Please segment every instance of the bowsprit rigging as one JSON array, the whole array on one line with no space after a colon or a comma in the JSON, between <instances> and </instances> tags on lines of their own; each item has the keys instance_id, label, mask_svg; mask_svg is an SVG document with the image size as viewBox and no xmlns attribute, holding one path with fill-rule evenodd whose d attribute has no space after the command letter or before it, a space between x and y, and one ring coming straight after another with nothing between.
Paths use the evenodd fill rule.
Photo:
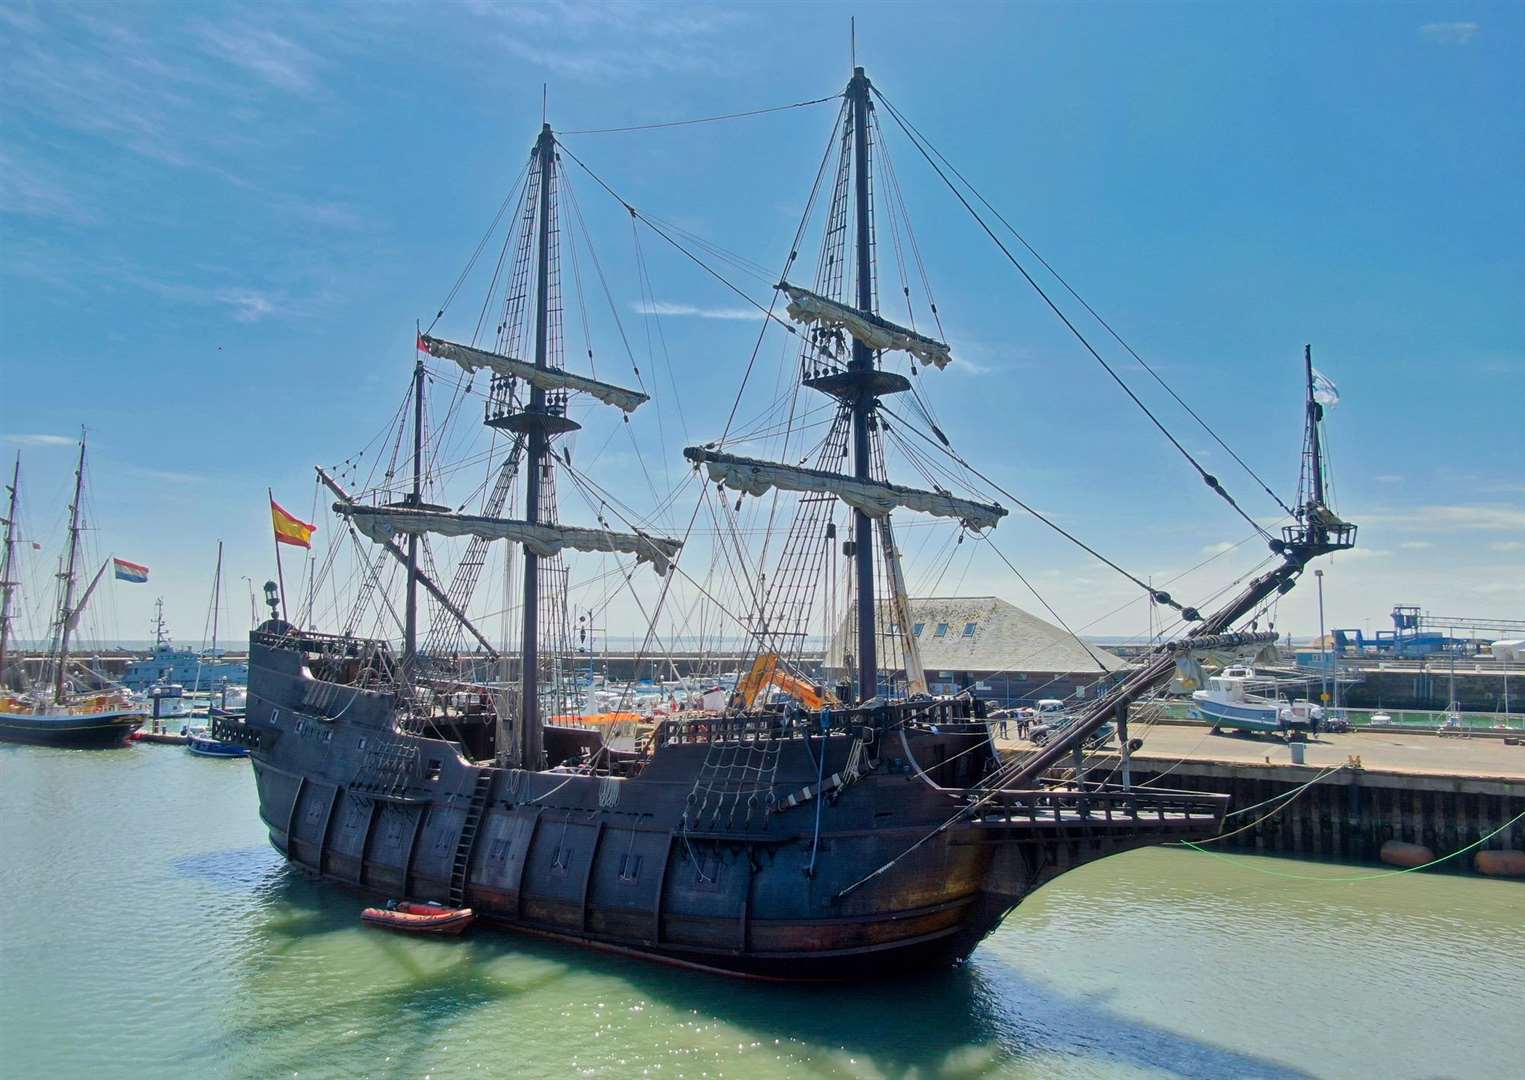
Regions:
<instances>
[{"instance_id":1,"label":"bowsprit rigging","mask_svg":"<svg viewBox=\"0 0 1525 1080\"><path fill-rule=\"evenodd\" d=\"M444 423L430 428L426 386L441 375L418 359L381 482L355 486L358 457L319 475L343 524L332 536L359 551L355 608L334 635L271 618L251 634L249 710L243 719L218 720L217 735L251 748L263 819L285 857L323 877L391 895L471 907L488 921L689 966L770 979L838 979L957 963L1038 885L1082 863L1147 844L1214 835L1226 810L1223 797L1120 785L1063 762L1102 723L1126 724L1129 705L1170 677L1180 652L1241 641L1231 627L1292 587L1308 560L1353 545L1356 531L1329 507L1310 362L1305 485L1293 522L1272 545L1279 563L1207 615L1176 604L1195 625L1097 697L1080 721L1029 759L1001 759L978 697L928 695L894 521L912 512L942 526L950 554L967 538L989 541L1008 511L990 492L1038 516L960 457L920 388L959 355L944 329L877 119L876 91L862 68L854 68L785 263L769 304L756 302L710 263L743 260L635 209L542 125L518 196L497 214L510 222L474 334L435 334L451 303L416 337L419 352L455 380ZM568 453L574 397L625 422L655 395L660 379L628 389L588 372L567 369L561 280L563 151L641 223L761 312L763 323L718 436L683 451L695 471L645 515ZM646 644L677 636L675 590L693 593L682 627L712 637L719 613L743 635L749 668L725 689L640 717L635 738L616 736L613 716L549 714L578 696L566 599L568 550L604 558L647 622ZM492 543L505 542L503 624L516 616L518 643L488 633L470 617ZM766 334L787 326L786 376L756 418L736 424ZM484 371L489 450L453 465L450 420ZM896 311L881 306L877 241L886 221L900 272ZM687 530L670 538L652 524L686 485L698 488ZM561 520L556 476L589 502L596 527ZM401 656L384 636L355 636L363 603L403 632ZM465 539L466 548L446 585L427 538ZM443 499L443 479L470 466L486 471L466 501ZM710 513L710 569L690 574L699 514ZM818 210L821 217L813 280L793 277ZM824 671L806 671L802 652L811 633L830 642ZM647 262L638 256L639 296L653 298ZM890 467L911 466L926 483L902 484ZM387 595L395 574L403 574L401 614ZM456 656L468 634L487 662ZM420 627L419 590L434 607L427 632ZM639 582L659 591L649 606L635 593ZM1162 604L1176 602L1128 574Z\"/></svg>"}]
</instances>

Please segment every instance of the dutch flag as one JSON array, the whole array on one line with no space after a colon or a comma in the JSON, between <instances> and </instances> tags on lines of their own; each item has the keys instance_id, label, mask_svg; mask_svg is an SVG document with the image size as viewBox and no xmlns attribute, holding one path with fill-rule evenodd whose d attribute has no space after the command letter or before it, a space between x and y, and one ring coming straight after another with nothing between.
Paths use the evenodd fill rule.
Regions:
<instances>
[{"instance_id":1,"label":"dutch flag","mask_svg":"<svg viewBox=\"0 0 1525 1080\"><path fill-rule=\"evenodd\" d=\"M114 557L113 561L114 577L118 580L134 583L146 583L148 579L149 569L145 566Z\"/></svg>"}]
</instances>

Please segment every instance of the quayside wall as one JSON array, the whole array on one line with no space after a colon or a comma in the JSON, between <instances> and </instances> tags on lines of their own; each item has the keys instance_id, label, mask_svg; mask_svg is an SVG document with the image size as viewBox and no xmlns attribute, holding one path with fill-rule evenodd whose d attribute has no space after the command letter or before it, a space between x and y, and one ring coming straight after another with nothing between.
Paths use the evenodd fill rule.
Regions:
<instances>
[{"instance_id":1,"label":"quayside wall","mask_svg":"<svg viewBox=\"0 0 1525 1080\"><path fill-rule=\"evenodd\" d=\"M1442 857L1458 851L1525 812L1525 779L1410 774L1345 767L1284 802L1225 819L1224 832L1233 834L1208 845L1214 849L1375 862L1388 839L1424 845ZM1328 770L1307 766L1162 760L1139 756L1133 761L1132 782L1155 787L1230 794L1230 813L1288 794ZM1520 820L1481 846L1444 861L1435 868L1472 872L1475 850L1525 849L1525 820Z\"/></svg>"}]
</instances>

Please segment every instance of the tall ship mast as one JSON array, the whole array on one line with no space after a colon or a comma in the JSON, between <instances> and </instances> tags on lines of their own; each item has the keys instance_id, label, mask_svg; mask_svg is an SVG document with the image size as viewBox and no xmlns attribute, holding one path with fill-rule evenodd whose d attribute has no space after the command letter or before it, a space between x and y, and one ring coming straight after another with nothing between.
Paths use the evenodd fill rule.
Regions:
<instances>
[{"instance_id":1,"label":"tall ship mast","mask_svg":"<svg viewBox=\"0 0 1525 1080\"><path fill-rule=\"evenodd\" d=\"M69 509L67 546L57 575L59 602L42 680L18 694L9 693L0 678L0 740L51 745L100 748L122 745L143 720L141 708L122 690L111 688L96 690L77 687L70 677L70 650L72 637L88 604L112 560L108 557L77 598L86 468L86 439L81 435ZM6 526L4 590L4 617L0 621L0 673L4 670L5 643L9 633L12 595L18 586L14 545L19 484L19 456L13 475ZM86 684L95 680L89 672L80 672Z\"/></svg>"},{"instance_id":2,"label":"tall ship mast","mask_svg":"<svg viewBox=\"0 0 1525 1080\"><path fill-rule=\"evenodd\" d=\"M270 585L271 617L251 634L248 714L214 721L217 738L249 747L271 841L289 860L324 878L400 898L445 903L519 930L691 967L777 980L833 980L958 963L1032 891L1067 869L1139 846L1217 834L1227 797L1131 786L1126 767L1129 707L1168 681L1183 656L1267 644L1275 632L1233 630L1293 586L1309 559L1353 545L1356 531L1311 495L1271 544L1271 566L1206 615L1129 575L1152 601L1179 614L1173 637L1087 699L1075 722L1040 749L1009 757L998 750L980 697L927 693L892 517L914 512L973 542L989 543L1012 501L955 450L916 383L955 360L933 302L893 319L881 309L875 233L914 247L877 113L897 114L858 67L848 83L815 186L764 320L798 340L784 392L759 415L735 406L713 439L682 451L693 472L647 513L572 462L573 407L635 414L651 395L603 379L567 368L560 261L570 220L586 228L563 162L576 163L629 214L724 282L704 256L622 198L544 124L529 158L475 335L419 333L408 398L366 472L357 455L317 472L340 526L328 542L356 553L352 607L332 632L316 630L320 581L286 609ZM568 552L605 558L648 622L642 657L722 610L750 662L725 702L676 705L626 737L579 708L567 602ZM481 393L489 447L466 460L486 473L466 501L444 495L448 423L462 399ZM493 541L504 541L503 636L488 633L477 593ZM1085 754L1086 741L1108 722L1123 728L1123 774ZM792 279L814 209L826 218L810 287ZM557 500L558 475L589 504L596 526L564 523ZM715 524L708 572L686 567L704 508ZM661 510L687 487L698 503L686 528L660 529ZM820 678L803 659L813 633L832 640ZM445 424L431 427L428 386L451 388ZM905 459L926 482L901 484L890 465ZM1216 495L1239 504L1177 444ZM465 540L446 582L447 541Z\"/></svg>"}]
</instances>

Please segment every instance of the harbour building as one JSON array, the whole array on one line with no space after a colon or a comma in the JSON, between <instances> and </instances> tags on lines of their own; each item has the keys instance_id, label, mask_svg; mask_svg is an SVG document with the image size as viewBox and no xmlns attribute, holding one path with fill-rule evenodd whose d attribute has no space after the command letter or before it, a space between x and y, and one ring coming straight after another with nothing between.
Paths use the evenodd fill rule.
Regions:
<instances>
[{"instance_id":1,"label":"harbour building","mask_svg":"<svg viewBox=\"0 0 1525 1080\"><path fill-rule=\"evenodd\" d=\"M910 639L915 643L930 694L955 694L965 691L999 706L1030 705L1043 698L1083 698L1096 695L1115 681L1112 676L1129 668L1128 662L1104 648L1078 639L1070 632L995 596L908 598ZM843 624L827 649L827 667L838 670L851 666L852 626ZM902 649L894 650L897 669L885 664L884 678L902 687L907 679ZM902 634L887 602L880 604L880 625L892 639Z\"/></svg>"}]
</instances>

